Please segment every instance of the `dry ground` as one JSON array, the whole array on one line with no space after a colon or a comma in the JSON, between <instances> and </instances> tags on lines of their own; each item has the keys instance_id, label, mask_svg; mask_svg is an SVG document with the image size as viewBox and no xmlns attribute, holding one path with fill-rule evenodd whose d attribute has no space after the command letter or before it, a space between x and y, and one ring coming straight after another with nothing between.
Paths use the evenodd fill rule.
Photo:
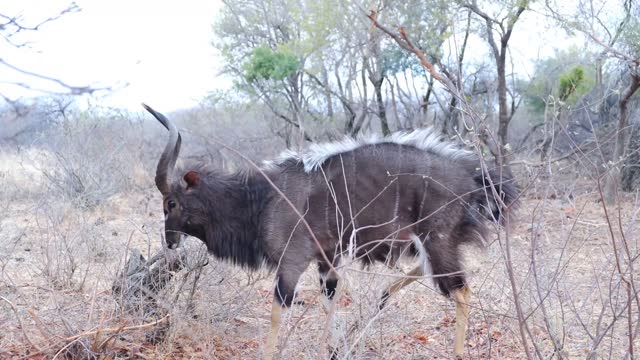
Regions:
<instances>
[{"instance_id":1,"label":"dry ground","mask_svg":"<svg viewBox=\"0 0 640 360\"><path fill-rule=\"evenodd\" d=\"M133 248L148 257L160 248L160 234L163 227L159 193L152 187L152 176L141 167L133 172L131 186L90 207L60 194L42 171L53 164L51 154L32 150L19 152L4 150L0 157L0 358L195 358L244 359L258 358L268 325L273 276L265 272L252 273L209 259L191 297L195 274L186 271L178 272L160 300L168 315L159 326L133 312L126 312L118 304L111 291L111 284ZM485 250L467 249L466 262L474 295L466 351L468 358L526 359L515 303L514 284L525 321L525 332L532 356L572 358L622 358L629 348L629 322L637 332L638 306L632 296L631 313L624 281L636 280L627 260L639 254L637 231L638 200L627 193L616 206L609 207L613 236L594 182L572 176L542 179L522 171L519 182L528 188L523 196L518 222L507 237L503 231ZM353 263L342 270L345 283L337 311L336 331L342 358L363 359L439 359L451 356L455 311L453 303L439 295L427 278L399 293L381 313L376 309L381 290L401 272L380 266L364 269ZM299 286L298 298L305 301L288 312L285 326L281 330L282 359L317 358L323 348L323 331L326 325L315 268L309 268ZM194 260L203 250L197 240L190 238L186 247ZM170 325L162 342L155 342L149 335L155 328ZM621 265L617 265L612 238L616 240ZM621 227L624 231L628 253L622 247ZM636 351L640 350L638 339L634 339Z\"/></svg>"}]
</instances>

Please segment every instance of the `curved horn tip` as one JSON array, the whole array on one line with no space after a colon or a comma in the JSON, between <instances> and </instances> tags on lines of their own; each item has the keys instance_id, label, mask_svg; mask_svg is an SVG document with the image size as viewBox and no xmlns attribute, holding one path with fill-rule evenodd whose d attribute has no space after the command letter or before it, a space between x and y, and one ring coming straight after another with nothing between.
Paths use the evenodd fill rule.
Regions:
<instances>
[{"instance_id":1,"label":"curved horn tip","mask_svg":"<svg viewBox=\"0 0 640 360\"><path fill-rule=\"evenodd\" d=\"M155 112L154 109L153 109L149 106L143 102L141 104L144 109L150 112Z\"/></svg>"},{"instance_id":2,"label":"curved horn tip","mask_svg":"<svg viewBox=\"0 0 640 360\"><path fill-rule=\"evenodd\" d=\"M160 113L144 103L141 103L142 106L161 123L166 129L171 131L175 127L172 122L169 121L164 114Z\"/></svg>"}]
</instances>

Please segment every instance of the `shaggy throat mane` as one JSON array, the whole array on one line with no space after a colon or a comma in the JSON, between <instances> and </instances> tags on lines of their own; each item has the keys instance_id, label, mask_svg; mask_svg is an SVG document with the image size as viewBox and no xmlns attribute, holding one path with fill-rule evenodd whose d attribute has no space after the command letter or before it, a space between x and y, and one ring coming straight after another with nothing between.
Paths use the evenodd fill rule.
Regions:
<instances>
[{"instance_id":1,"label":"shaggy throat mane","mask_svg":"<svg viewBox=\"0 0 640 360\"><path fill-rule=\"evenodd\" d=\"M271 189L266 181L256 176L241 174L236 174L226 179L207 186L209 192L215 192L223 195L222 203L209 204L210 212L209 216L211 220L207 229L205 242L210 253L219 258L249 269L258 269L265 261L261 222L262 216L270 197ZM220 197L214 197L204 194L203 198L211 199Z\"/></svg>"}]
</instances>

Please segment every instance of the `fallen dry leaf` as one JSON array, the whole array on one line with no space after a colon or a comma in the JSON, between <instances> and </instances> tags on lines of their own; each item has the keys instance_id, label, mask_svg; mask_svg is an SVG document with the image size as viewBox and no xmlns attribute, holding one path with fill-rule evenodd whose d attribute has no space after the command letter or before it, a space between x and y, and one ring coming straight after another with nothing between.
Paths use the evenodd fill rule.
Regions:
<instances>
[{"instance_id":1,"label":"fallen dry leaf","mask_svg":"<svg viewBox=\"0 0 640 360\"><path fill-rule=\"evenodd\" d=\"M493 341L497 341L503 336L501 332L499 331L494 331L491 335L491 340Z\"/></svg>"},{"instance_id":2,"label":"fallen dry leaf","mask_svg":"<svg viewBox=\"0 0 640 360\"><path fill-rule=\"evenodd\" d=\"M416 340L423 344L424 344L428 343L429 339L426 335L422 334L414 334L413 337Z\"/></svg>"}]
</instances>

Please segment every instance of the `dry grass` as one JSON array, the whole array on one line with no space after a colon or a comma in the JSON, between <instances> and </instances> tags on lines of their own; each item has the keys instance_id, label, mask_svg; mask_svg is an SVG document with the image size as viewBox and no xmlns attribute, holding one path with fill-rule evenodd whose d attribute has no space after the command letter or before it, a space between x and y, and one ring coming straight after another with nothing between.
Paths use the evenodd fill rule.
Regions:
<instances>
[{"instance_id":1,"label":"dry grass","mask_svg":"<svg viewBox=\"0 0 640 360\"><path fill-rule=\"evenodd\" d=\"M258 358L267 329L272 295L272 275L265 272L250 273L211 259L197 282L197 290L191 294L196 276L188 271L179 272L158 300L168 315L153 319L123 309L110 290L131 249L139 249L147 258L159 249L163 225L159 194L152 186L152 157L130 156L137 150L114 140L107 150L118 149L116 161L106 162L112 169L123 169L115 189L102 193L100 185L92 189L93 198L70 196L51 180L62 170L52 149L24 149L20 152L4 149L0 153L0 211L0 327L0 358ZM466 261L474 294L466 351L469 358L525 358L509 273L513 275L520 304L526 317L526 337L532 352L542 357L581 358L589 356L622 359L629 346L629 315L634 336L638 330L638 308L635 297L631 297L631 313L625 283L640 276L630 269L640 251L636 229L639 201L631 194L624 195L609 211L608 221L594 180L570 166L542 179L535 171L519 173L520 183L526 186L517 224L507 239L503 233L484 251L467 249ZM342 358L363 359L432 359L449 358L453 344L455 304L439 295L427 278L398 293L381 313L376 309L381 292L401 271L378 266L366 270L353 263L341 268L345 283L337 310L336 332ZM322 309L316 269L312 266L303 277L296 296L305 302L288 312L280 336L283 358L317 358L321 351L322 333L327 323ZM64 146L58 149L69 158L84 159L81 148ZM191 258L196 259L203 250L198 241L192 238L186 245ZM163 341L155 342L152 334L159 328L166 332ZM612 236L618 247L619 267L614 256ZM79 163L76 173L92 168L87 163ZM123 159L129 159L126 168L121 168Z\"/></svg>"}]
</instances>

